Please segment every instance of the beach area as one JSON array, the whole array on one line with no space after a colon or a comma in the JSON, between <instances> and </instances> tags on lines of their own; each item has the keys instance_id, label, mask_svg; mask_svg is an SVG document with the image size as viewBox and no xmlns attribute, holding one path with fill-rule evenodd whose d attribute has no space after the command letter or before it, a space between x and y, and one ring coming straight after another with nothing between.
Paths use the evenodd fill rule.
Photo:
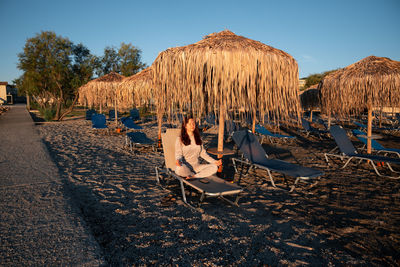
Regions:
<instances>
[{"instance_id":1,"label":"beach area","mask_svg":"<svg viewBox=\"0 0 400 267\"><path fill-rule=\"evenodd\" d=\"M327 152L335 146L335 142L328 138L320 139L306 136L289 128L286 133L297 137L295 142L276 144L264 143L263 147L270 158L275 158L322 170L324 174L317 185L310 188L309 184L300 183L292 193L285 190L295 180L288 178L288 186L278 174L273 175L278 188L271 187L266 171L258 170L243 178L240 184L244 189L237 208L219 199L207 198L199 209L193 210L184 205L178 184L172 182L166 191L156 183L155 167L163 165L163 153L146 148L135 149L133 153L124 147L125 134L109 133L92 130L91 122L79 117L62 122L37 123L36 128L56 165L71 202L80 213L89 231L99 245L107 266L134 266L138 265L251 266L397 266L400 262L400 234L398 228L400 221L400 181L378 177L367 164L340 169L339 164L327 165L322 153ZM149 138L157 140L157 121L139 123ZM211 130L201 133L207 148L217 143L217 133ZM400 137L385 135L381 142L389 147L399 148ZM230 158L234 156L224 157L224 176L236 178ZM225 143L234 150L233 141ZM190 198L195 203L198 199L198 195ZM173 200L167 203L162 200L167 197Z\"/></svg>"}]
</instances>

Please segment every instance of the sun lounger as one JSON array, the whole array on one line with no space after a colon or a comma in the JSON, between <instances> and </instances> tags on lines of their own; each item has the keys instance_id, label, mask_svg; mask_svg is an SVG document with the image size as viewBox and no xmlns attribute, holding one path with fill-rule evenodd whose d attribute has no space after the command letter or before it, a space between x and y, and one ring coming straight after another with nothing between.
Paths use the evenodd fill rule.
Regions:
<instances>
[{"instance_id":1,"label":"sun lounger","mask_svg":"<svg viewBox=\"0 0 400 267\"><path fill-rule=\"evenodd\" d=\"M93 114L97 114L97 113L94 109L90 109L86 111L86 117L85 115L86 120L91 120Z\"/></svg>"},{"instance_id":2,"label":"sun lounger","mask_svg":"<svg viewBox=\"0 0 400 267\"><path fill-rule=\"evenodd\" d=\"M192 188L200 193L200 199L198 204L199 208L206 197L217 197L222 199L231 204L238 206L238 202L242 188L235 184L226 181L214 175L206 178L197 178L186 180L185 177L178 176L174 171L176 166L175 163L175 142L180 133L180 129L167 129L166 133L162 133L162 141L165 164L164 162L165 168L155 167L157 183L161 185L162 175L159 173L164 173L169 177L173 177L179 181L183 200L189 207L194 208L187 200L185 187ZM236 196L234 201L229 200L226 196Z\"/></svg>"},{"instance_id":3,"label":"sun lounger","mask_svg":"<svg viewBox=\"0 0 400 267\"><path fill-rule=\"evenodd\" d=\"M328 133L328 131L322 130L320 130L311 126L311 124L305 119L303 118L301 119L303 128L307 136L309 136L311 134L317 136L321 139L321 135Z\"/></svg>"},{"instance_id":4,"label":"sun lounger","mask_svg":"<svg viewBox=\"0 0 400 267\"><path fill-rule=\"evenodd\" d=\"M111 121L115 120L115 110L113 109L109 111L109 121ZM118 111L117 114L117 120L120 116L120 114Z\"/></svg>"},{"instance_id":5,"label":"sun lounger","mask_svg":"<svg viewBox=\"0 0 400 267\"><path fill-rule=\"evenodd\" d=\"M319 170L310 168L280 160L274 159L268 159L265 151L257 139L251 132L245 130L234 132L232 138L240 151L242 152L244 160L235 158L232 159L235 170L238 174L237 162L248 165L251 168L258 168L266 170L268 173L272 186L276 187L273 177L271 173L276 172L286 176L294 177L295 181L290 190L291 193L300 180L304 181L312 179L323 175L323 172ZM243 167L240 174L239 183L244 169Z\"/></svg>"},{"instance_id":6,"label":"sun lounger","mask_svg":"<svg viewBox=\"0 0 400 267\"><path fill-rule=\"evenodd\" d=\"M124 117L120 119L122 120L121 121L124 127L129 130L139 130L143 129L142 127L134 123L134 122L131 117Z\"/></svg>"},{"instance_id":7,"label":"sun lounger","mask_svg":"<svg viewBox=\"0 0 400 267\"><path fill-rule=\"evenodd\" d=\"M226 140L230 140L232 136L232 135L235 131L239 130L239 126L232 120L226 120L225 123L225 132Z\"/></svg>"},{"instance_id":8,"label":"sun lounger","mask_svg":"<svg viewBox=\"0 0 400 267\"><path fill-rule=\"evenodd\" d=\"M101 114L94 114L91 119L92 121L92 128L97 130L102 129L106 129L107 131L109 130L107 124L106 125L106 120L105 115Z\"/></svg>"},{"instance_id":9,"label":"sun lounger","mask_svg":"<svg viewBox=\"0 0 400 267\"><path fill-rule=\"evenodd\" d=\"M379 131L389 131L396 130L395 128L385 127L373 127L373 130L377 131L381 130ZM358 127L359 127L359 130L366 131L367 129L367 125L360 123L356 121L352 122Z\"/></svg>"},{"instance_id":10,"label":"sun lounger","mask_svg":"<svg viewBox=\"0 0 400 267\"><path fill-rule=\"evenodd\" d=\"M130 116L133 121L140 120L140 114L138 109L131 109L130 112Z\"/></svg>"},{"instance_id":11,"label":"sun lounger","mask_svg":"<svg viewBox=\"0 0 400 267\"><path fill-rule=\"evenodd\" d=\"M271 133L271 132L261 125L257 124L256 126L255 124L255 131L262 136L260 143L262 144L265 138L267 138L272 144L273 142L273 140L281 140L286 141L291 140L295 140L296 137L291 136L287 135L275 134Z\"/></svg>"},{"instance_id":12,"label":"sun lounger","mask_svg":"<svg viewBox=\"0 0 400 267\"><path fill-rule=\"evenodd\" d=\"M371 139L371 145L372 149L376 151L378 153L383 153L385 157L386 156L389 154L394 154L400 158L400 149L394 148L386 148L383 146L377 141L373 139ZM358 130L352 130L354 136L365 145L363 146L366 147L367 145L367 137L365 133Z\"/></svg>"},{"instance_id":13,"label":"sun lounger","mask_svg":"<svg viewBox=\"0 0 400 267\"><path fill-rule=\"evenodd\" d=\"M151 147L154 152L155 148L155 141L149 138L148 138L146 134L142 132L134 131L136 132L130 132L126 133L126 139L125 145L130 147L130 150L133 151L133 148L134 146L139 147Z\"/></svg>"},{"instance_id":14,"label":"sun lounger","mask_svg":"<svg viewBox=\"0 0 400 267\"><path fill-rule=\"evenodd\" d=\"M332 151L324 154L327 163L329 164L329 160L328 156L334 157L338 157L342 159L347 158L346 162L342 168L346 168L352 159L358 159L360 164L361 161L366 161L372 165L374 169L378 176L390 178L395 179L400 179L400 177L382 175L375 166L374 162L382 162L387 163L383 165L388 166L389 170L395 173L399 173L393 169L390 164L400 164L400 159L393 158L375 155L367 154L359 154L348 137L345 130L339 125L335 125L331 127L330 132L339 148L341 154L333 154Z\"/></svg>"}]
</instances>

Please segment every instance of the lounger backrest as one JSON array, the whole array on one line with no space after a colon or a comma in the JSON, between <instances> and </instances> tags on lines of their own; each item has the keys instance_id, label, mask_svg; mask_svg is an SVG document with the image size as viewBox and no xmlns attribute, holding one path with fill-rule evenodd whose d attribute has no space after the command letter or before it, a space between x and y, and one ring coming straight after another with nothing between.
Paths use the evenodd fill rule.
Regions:
<instances>
[{"instance_id":1,"label":"lounger backrest","mask_svg":"<svg viewBox=\"0 0 400 267\"><path fill-rule=\"evenodd\" d=\"M92 115L96 114L96 111L94 109L90 109L86 111L86 120L91 120L92 116Z\"/></svg>"},{"instance_id":2,"label":"lounger backrest","mask_svg":"<svg viewBox=\"0 0 400 267\"><path fill-rule=\"evenodd\" d=\"M148 138L146 134L143 132L128 132L127 135L131 140L133 142L138 144L149 145L154 143L154 141L152 139Z\"/></svg>"},{"instance_id":3,"label":"lounger backrest","mask_svg":"<svg viewBox=\"0 0 400 267\"><path fill-rule=\"evenodd\" d=\"M174 171L176 166L175 161L175 143L177 138L180 134L181 129L167 129L166 132L161 134L163 149L166 168L170 169Z\"/></svg>"},{"instance_id":4,"label":"lounger backrest","mask_svg":"<svg viewBox=\"0 0 400 267\"><path fill-rule=\"evenodd\" d=\"M139 120L140 118L140 114L138 109L131 109L130 111L130 115L133 120Z\"/></svg>"},{"instance_id":5,"label":"lounger backrest","mask_svg":"<svg viewBox=\"0 0 400 267\"><path fill-rule=\"evenodd\" d=\"M338 125L333 125L330 130L331 135L333 136L341 152L347 155L352 155L357 154L357 152L351 141L348 137L345 130L340 126Z\"/></svg>"},{"instance_id":6,"label":"lounger backrest","mask_svg":"<svg viewBox=\"0 0 400 267\"><path fill-rule=\"evenodd\" d=\"M311 131L311 127L310 123L305 119L303 118L301 119L303 128L307 131Z\"/></svg>"},{"instance_id":7,"label":"lounger backrest","mask_svg":"<svg viewBox=\"0 0 400 267\"><path fill-rule=\"evenodd\" d=\"M233 134L232 138L241 152L242 152L245 158L254 163L258 162L262 162L265 160L266 156L265 150L263 148L254 135L254 134L246 130L241 130L243 131L238 131Z\"/></svg>"},{"instance_id":8,"label":"lounger backrest","mask_svg":"<svg viewBox=\"0 0 400 267\"><path fill-rule=\"evenodd\" d=\"M385 148L379 143L375 140L373 139L371 139L371 145L373 149L378 150L384 150ZM366 145L367 145L367 138L365 138L365 135L356 135L357 138Z\"/></svg>"},{"instance_id":9,"label":"lounger backrest","mask_svg":"<svg viewBox=\"0 0 400 267\"><path fill-rule=\"evenodd\" d=\"M143 128L136 124L135 124L131 117L123 117L121 120L125 127L132 129L135 129L138 130Z\"/></svg>"},{"instance_id":10,"label":"lounger backrest","mask_svg":"<svg viewBox=\"0 0 400 267\"><path fill-rule=\"evenodd\" d=\"M367 128L367 126L356 121L354 121L354 124L359 127L362 128Z\"/></svg>"},{"instance_id":11,"label":"lounger backrest","mask_svg":"<svg viewBox=\"0 0 400 267\"><path fill-rule=\"evenodd\" d=\"M267 129L261 125L257 124L256 126L255 124L255 131L257 131L259 133L266 135L272 135L272 133Z\"/></svg>"},{"instance_id":12,"label":"lounger backrest","mask_svg":"<svg viewBox=\"0 0 400 267\"><path fill-rule=\"evenodd\" d=\"M95 126L101 126L106 124L106 120L105 115L101 114L93 114L92 117L92 124Z\"/></svg>"}]
</instances>

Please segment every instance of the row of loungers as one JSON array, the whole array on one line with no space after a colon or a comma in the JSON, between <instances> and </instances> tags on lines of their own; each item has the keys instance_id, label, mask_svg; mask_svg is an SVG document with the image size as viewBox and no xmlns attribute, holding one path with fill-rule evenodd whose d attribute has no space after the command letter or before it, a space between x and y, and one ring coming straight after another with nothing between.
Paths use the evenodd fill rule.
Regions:
<instances>
[{"instance_id":1,"label":"row of loungers","mask_svg":"<svg viewBox=\"0 0 400 267\"><path fill-rule=\"evenodd\" d=\"M201 193L199 207L206 197L218 197L234 205L237 205L243 189L240 185L241 179L244 175L249 175L249 171L256 168L265 170L267 173L272 186L277 187L274 182L273 173L278 173L284 176L285 178L292 177L294 181L289 191L292 192L300 181L310 181L312 186L318 182L318 178L322 176L324 172L318 169L310 168L284 161L275 159L269 159L262 146L254 134L246 130L236 131L232 133L232 138L241 154L241 158L232 158L234 168L239 177L235 183L228 182L216 176L204 178L187 180L175 174L174 143L181 129L168 129L162 136L165 163L163 168L156 166L156 178L158 183L161 184L162 180L160 173L165 173L169 177L175 177L180 183L183 202L192 208L194 208L186 199L185 187L189 187ZM342 168L347 167L352 159L364 160L370 163L378 175L394 179L399 179L400 177L388 176L382 175L375 166L374 162L385 162L390 171L397 173L389 164L400 164L400 158L392 158L384 156L371 155L367 154L359 154L347 136L346 131L340 126L335 125L331 127L330 133L334 138L338 146L340 153L333 153L333 151L324 154L326 160L329 165L329 157L338 157L342 159L347 158L346 162ZM147 137L143 132L137 131L133 131L126 134L126 144L130 143L131 150L133 150L133 145L154 145L155 142ZM267 139L277 138L281 138L289 140L295 138L290 136L272 134L262 126L257 126L255 130L261 134L271 136ZM140 130L143 129L134 123L131 118L123 118L121 121L127 129ZM92 117L93 125L98 120L105 125L105 116L98 119L94 116ZM359 131L357 138L363 141ZM399 151L389 151L394 152L400 157ZM229 196L236 197L230 201Z\"/></svg>"},{"instance_id":2,"label":"row of loungers","mask_svg":"<svg viewBox=\"0 0 400 267\"><path fill-rule=\"evenodd\" d=\"M135 146L146 147L151 147L154 152L156 142L148 137L145 133L140 131L140 130L144 129L135 123L131 117L122 117L121 120L123 126L127 131L134 130L126 133L125 138L125 146L130 148L130 151L133 152ZM98 130L105 129L109 134L109 129L106 120L105 115L101 114L92 114L91 117L92 124L92 128Z\"/></svg>"},{"instance_id":3,"label":"row of loungers","mask_svg":"<svg viewBox=\"0 0 400 267\"><path fill-rule=\"evenodd\" d=\"M274 173L278 173L282 175L286 178L291 177L294 181L288 192L292 192L300 181L310 182L312 187L319 182L319 177L325 174L322 170L306 167L281 160L275 159L270 159L255 135L247 130L237 131L233 133L232 138L241 154L241 158L232 158L234 168L239 177L235 183L230 183L216 176L188 180L175 174L174 145L176 139L179 134L179 129L168 129L162 136L165 163L163 167L156 167L156 178L158 183L162 184L165 177L161 177L161 173L165 173L169 177L175 178L180 182L183 202L192 208L194 208L187 200L185 191L185 187L188 187L199 192L201 196L198 205L199 207L206 197L218 197L234 205L238 205L238 201L243 190L240 184L243 175L249 175L249 171L256 168L265 170L267 173L272 186L276 187L274 180ZM333 157L347 160L342 168L348 167L351 160L355 159L359 160L358 164L362 161L366 161L371 164L377 175L394 179L400 179L400 176L389 176L381 174L376 167L374 163L379 162L385 162L390 171L394 173L399 173L392 168L390 164L400 164L400 158L394 158L390 157L358 153L348 137L345 130L340 126L336 125L331 127L330 133L333 137L337 145L338 153L329 152L323 154L329 166L329 159ZM228 196L235 197L231 201Z\"/></svg>"}]
</instances>

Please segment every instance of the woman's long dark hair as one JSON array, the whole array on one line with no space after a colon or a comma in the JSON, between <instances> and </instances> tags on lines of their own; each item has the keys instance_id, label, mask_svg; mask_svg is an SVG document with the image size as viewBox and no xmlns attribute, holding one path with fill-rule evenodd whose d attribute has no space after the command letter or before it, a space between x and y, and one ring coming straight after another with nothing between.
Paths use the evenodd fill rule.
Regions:
<instances>
[{"instance_id":1,"label":"woman's long dark hair","mask_svg":"<svg viewBox=\"0 0 400 267\"><path fill-rule=\"evenodd\" d=\"M186 126L190 119L192 119L195 121L194 119L193 117L189 116L190 117L185 117L182 124L181 133L181 140L182 142L185 146L190 145L191 141L190 140L189 134L188 136L186 129ZM193 132L196 145L201 145L202 143L199 130L197 126L197 123L195 122L195 128L194 132Z\"/></svg>"}]
</instances>

